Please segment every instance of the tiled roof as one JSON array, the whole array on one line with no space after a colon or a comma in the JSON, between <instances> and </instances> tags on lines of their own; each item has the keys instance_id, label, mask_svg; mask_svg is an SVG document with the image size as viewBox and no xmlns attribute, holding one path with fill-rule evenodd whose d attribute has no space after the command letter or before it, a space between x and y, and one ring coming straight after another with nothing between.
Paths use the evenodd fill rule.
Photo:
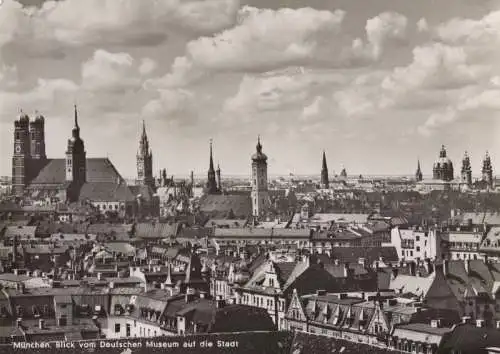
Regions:
<instances>
[{"instance_id":1,"label":"tiled roof","mask_svg":"<svg viewBox=\"0 0 500 354\"><path fill-rule=\"evenodd\" d=\"M96 202L130 202L135 200L135 197L132 193L127 185L123 183L119 184L115 182L103 182L99 183L93 182L87 182L81 187L79 196L79 200L88 200Z\"/></svg>"},{"instance_id":2,"label":"tiled roof","mask_svg":"<svg viewBox=\"0 0 500 354\"><path fill-rule=\"evenodd\" d=\"M135 225L135 235L140 238L167 238L173 236L177 236L179 229L179 223L153 223L155 224L149 223L140 223Z\"/></svg>"},{"instance_id":3,"label":"tiled roof","mask_svg":"<svg viewBox=\"0 0 500 354\"><path fill-rule=\"evenodd\" d=\"M377 347L365 344L353 342L341 339L312 334L301 332L295 332L295 334L289 354L328 354L332 353L353 354L369 353L372 354L380 354L397 353L389 349Z\"/></svg>"},{"instance_id":4,"label":"tiled roof","mask_svg":"<svg viewBox=\"0 0 500 354\"><path fill-rule=\"evenodd\" d=\"M119 235L124 234L128 235L133 229L133 224L92 224L88 226L87 233L92 234L103 234L108 235L115 234Z\"/></svg>"},{"instance_id":5,"label":"tiled roof","mask_svg":"<svg viewBox=\"0 0 500 354\"><path fill-rule=\"evenodd\" d=\"M153 195L154 193L150 187L146 185L132 185L134 186L129 186L129 188L131 192L135 197L139 195L146 201L149 202L153 199Z\"/></svg>"},{"instance_id":6,"label":"tiled roof","mask_svg":"<svg viewBox=\"0 0 500 354\"><path fill-rule=\"evenodd\" d=\"M441 346L441 350L444 352L478 353L486 353L485 348L492 346L500 346L500 337L497 329L485 327L481 328L471 325L461 324L456 326L454 330L444 339Z\"/></svg>"},{"instance_id":7,"label":"tiled roof","mask_svg":"<svg viewBox=\"0 0 500 354\"><path fill-rule=\"evenodd\" d=\"M38 227L37 232L39 234L53 234L57 233L72 234L72 233L79 234L79 233L83 234L87 232L88 223L69 223L55 222L41 221L36 223Z\"/></svg>"},{"instance_id":8,"label":"tiled roof","mask_svg":"<svg viewBox=\"0 0 500 354\"><path fill-rule=\"evenodd\" d=\"M249 228L216 228L214 231L214 238L282 238L290 238L309 239L312 231L308 229L271 229Z\"/></svg>"},{"instance_id":9,"label":"tiled roof","mask_svg":"<svg viewBox=\"0 0 500 354\"><path fill-rule=\"evenodd\" d=\"M249 195L204 195L199 202L201 212L212 215L224 216L232 210L235 217L241 218L245 218L251 215L252 211L252 207L251 200Z\"/></svg>"},{"instance_id":10,"label":"tiled roof","mask_svg":"<svg viewBox=\"0 0 500 354\"><path fill-rule=\"evenodd\" d=\"M86 181L92 183L116 183L119 181L124 181L114 166L108 158L88 158L86 161ZM63 184L66 182L65 173L65 159L47 159L45 164L41 168L37 176L30 181L30 184L34 185L41 184Z\"/></svg>"},{"instance_id":11,"label":"tiled roof","mask_svg":"<svg viewBox=\"0 0 500 354\"><path fill-rule=\"evenodd\" d=\"M9 226L5 228L4 236L5 238L9 238L18 237L23 238L28 236L34 239L37 228L37 226Z\"/></svg>"},{"instance_id":12,"label":"tiled roof","mask_svg":"<svg viewBox=\"0 0 500 354\"><path fill-rule=\"evenodd\" d=\"M396 291L396 292L409 293L419 296L425 296L431 287L434 281L434 277L435 273L433 273L427 277L422 277L407 275L400 275L398 274L395 278L391 278L389 288Z\"/></svg>"},{"instance_id":13,"label":"tiled roof","mask_svg":"<svg viewBox=\"0 0 500 354\"><path fill-rule=\"evenodd\" d=\"M367 265L374 264L372 263L381 259L385 262L396 262L399 260L397 252L395 247L338 247L331 250L331 259L337 259L342 262L354 263L358 262L360 258L364 258Z\"/></svg>"},{"instance_id":14,"label":"tiled roof","mask_svg":"<svg viewBox=\"0 0 500 354\"><path fill-rule=\"evenodd\" d=\"M247 219L210 219L205 223L204 227L217 227L222 228L226 227L229 228L236 227L234 228L244 227L247 223Z\"/></svg>"}]
</instances>

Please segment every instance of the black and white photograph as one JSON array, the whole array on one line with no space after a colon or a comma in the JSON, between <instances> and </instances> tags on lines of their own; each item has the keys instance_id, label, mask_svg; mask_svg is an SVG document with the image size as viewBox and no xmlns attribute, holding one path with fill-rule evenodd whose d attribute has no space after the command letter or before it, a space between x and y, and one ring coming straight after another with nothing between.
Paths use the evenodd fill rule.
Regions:
<instances>
[{"instance_id":1,"label":"black and white photograph","mask_svg":"<svg viewBox=\"0 0 500 354\"><path fill-rule=\"evenodd\" d=\"M500 58L500 0L0 0L0 354L160 354L500 354L500 172Z\"/></svg>"}]
</instances>

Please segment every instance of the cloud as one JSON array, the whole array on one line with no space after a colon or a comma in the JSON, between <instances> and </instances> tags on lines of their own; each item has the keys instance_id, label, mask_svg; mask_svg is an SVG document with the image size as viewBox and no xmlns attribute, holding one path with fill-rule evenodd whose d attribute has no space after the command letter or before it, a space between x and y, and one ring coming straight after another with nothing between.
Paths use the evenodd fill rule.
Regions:
<instances>
[{"instance_id":1,"label":"cloud","mask_svg":"<svg viewBox=\"0 0 500 354\"><path fill-rule=\"evenodd\" d=\"M172 89L168 90L158 90L159 97L151 100L145 104L140 115L147 119L157 120L160 119L166 121L172 125L182 126L191 125L197 120L198 116L196 108L196 95L189 91L180 89Z\"/></svg>"},{"instance_id":2,"label":"cloud","mask_svg":"<svg viewBox=\"0 0 500 354\"><path fill-rule=\"evenodd\" d=\"M406 38L406 33L408 22L407 18L399 13L391 12L384 12L377 16L368 20L365 28L368 41L371 47L373 58L379 58L382 52L383 48L387 41L395 40L400 41Z\"/></svg>"},{"instance_id":3,"label":"cloud","mask_svg":"<svg viewBox=\"0 0 500 354\"><path fill-rule=\"evenodd\" d=\"M45 1L41 7L25 8L15 0L5 0L0 13L0 47L7 46L12 50L23 52L30 56L48 56L62 58L67 48L91 45L151 46L160 44L165 41L170 33L182 32L190 36L209 35L233 26L237 18L239 0L167 0L163 1L149 0L138 1L132 0L85 0Z\"/></svg>"},{"instance_id":4,"label":"cloud","mask_svg":"<svg viewBox=\"0 0 500 354\"><path fill-rule=\"evenodd\" d=\"M171 87L184 86L204 76L209 72L231 71L235 72L254 71L261 72L291 65L299 65L315 58L316 51L319 45L329 45L334 39L339 30L344 17L344 12L339 10L334 12L317 10L310 8L269 10L245 6L239 13L239 24L213 37L202 37L187 44L185 55L177 58L173 64L170 73L155 84Z\"/></svg>"},{"instance_id":5,"label":"cloud","mask_svg":"<svg viewBox=\"0 0 500 354\"><path fill-rule=\"evenodd\" d=\"M151 59L145 58L138 64L131 55L127 53L113 53L100 49L94 52L92 58L82 64L82 89L90 91L103 91L121 93L128 90L137 90L142 87L143 79L143 75L149 74L154 68L155 64Z\"/></svg>"},{"instance_id":6,"label":"cloud","mask_svg":"<svg viewBox=\"0 0 500 354\"><path fill-rule=\"evenodd\" d=\"M309 105L305 106L300 117L301 119L305 121L309 121L313 120L320 115L321 110L321 106L324 102L324 97L320 96L318 96L314 98L314 100Z\"/></svg>"},{"instance_id":7,"label":"cloud","mask_svg":"<svg viewBox=\"0 0 500 354\"><path fill-rule=\"evenodd\" d=\"M317 71L300 69L298 70L288 70L288 73L278 72L274 75L267 74L259 75L245 75L240 83L237 93L225 101L223 109L225 113L231 115L238 114L249 115L269 111L286 111L292 109L302 109L310 99L326 88L333 89L344 82L343 76L331 71Z\"/></svg>"}]
</instances>

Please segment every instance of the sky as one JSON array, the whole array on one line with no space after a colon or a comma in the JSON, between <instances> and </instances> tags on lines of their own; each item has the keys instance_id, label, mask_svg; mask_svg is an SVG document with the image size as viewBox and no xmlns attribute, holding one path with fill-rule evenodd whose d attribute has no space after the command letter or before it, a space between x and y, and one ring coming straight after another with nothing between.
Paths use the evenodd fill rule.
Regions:
<instances>
[{"instance_id":1,"label":"sky","mask_svg":"<svg viewBox=\"0 0 500 354\"><path fill-rule=\"evenodd\" d=\"M136 176L136 155L143 119L146 125L154 160L154 171L165 168L170 175L206 174L209 142L213 138L214 162L220 164L223 175L250 175L250 159L260 134L264 153L268 154L269 174L319 174L324 149L331 174L339 173L343 165L350 174L413 174L419 158L424 175L429 175L443 143L458 171L464 151L468 150L475 174L479 173L483 156L489 150L494 168L500 160L500 0L330 0L68 0L54 1L32 0L2 0L0 11L0 175L10 175L13 146L13 122L22 110L32 116L38 111L45 116L47 155L53 158L63 158L73 122L73 104L78 104L80 126L88 157L109 157L124 177Z\"/></svg>"}]
</instances>

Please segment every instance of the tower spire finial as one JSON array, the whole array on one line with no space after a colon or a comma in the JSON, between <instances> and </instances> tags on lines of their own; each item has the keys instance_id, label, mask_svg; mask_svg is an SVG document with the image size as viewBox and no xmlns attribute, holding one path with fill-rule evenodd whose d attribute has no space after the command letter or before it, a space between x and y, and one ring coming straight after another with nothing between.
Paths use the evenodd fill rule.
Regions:
<instances>
[{"instance_id":1,"label":"tower spire finial","mask_svg":"<svg viewBox=\"0 0 500 354\"><path fill-rule=\"evenodd\" d=\"M74 120L75 128L79 128L78 123L78 115L77 106L78 105L74 104Z\"/></svg>"},{"instance_id":2,"label":"tower spire finial","mask_svg":"<svg viewBox=\"0 0 500 354\"><path fill-rule=\"evenodd\" d=\"M214 170L213 155L212 144L213 146L213 140L211 137L210 142L210 157L209 166L209 170L212 171Z\"/></svg>"}]
</instances>

